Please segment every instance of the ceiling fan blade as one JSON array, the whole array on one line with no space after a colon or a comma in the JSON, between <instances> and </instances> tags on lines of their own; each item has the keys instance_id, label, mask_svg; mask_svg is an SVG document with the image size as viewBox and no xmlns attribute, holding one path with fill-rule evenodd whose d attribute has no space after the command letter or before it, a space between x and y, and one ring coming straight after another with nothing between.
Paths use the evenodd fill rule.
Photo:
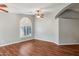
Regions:
<instances>
[{"instance_id":1,"label":"ceiling fan blade","mask_svg":"<svg viewBox=\"0 0 79 59\"><path fill-rule=\"evenodd\" d=\"M8 13L8 11L4 9L8 8L6 7L8 6L4 4L0 4L0 11L2 11Z\"/></svg>"},{"instance_id":2,"label":"ceiling fan blade","mask_svg":"<svg viewBox=\"0 0 79 59\"><path fill-rule=\"evenodd\" d=\"M8 7L4 4L0 4L0 7L6 7L4 8Z\"/></svg>"},{"instance_id":3,"label":"ceiling fan blade","mask_svg":"<svg viewBox=\"0 0 79 59\"><path fill-rule=\"evenodd\" d=\"M5 12L8 13L8 11L3 9L0 9L0 10Z\"/></svg>"}]
</instances>

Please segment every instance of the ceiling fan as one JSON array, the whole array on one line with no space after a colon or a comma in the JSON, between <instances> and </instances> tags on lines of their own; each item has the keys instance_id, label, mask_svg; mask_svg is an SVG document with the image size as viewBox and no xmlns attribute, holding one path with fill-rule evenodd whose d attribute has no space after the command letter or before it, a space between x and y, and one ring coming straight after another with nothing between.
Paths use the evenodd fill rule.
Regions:
<instances>
[{"instance_id":1,"label":"ceiling fan","mask_svg":"<svg viewBox=\"0 0 79 59\"><path fill-rule=\"evenodd\" d=\"M0 4L0 11L2 11L8 13L7 9L6 11L7 7L5 4L4 4Z\"/></svg>"},{"instance_id":2,"label":"ceiling fan","mask_svg":"<svg viewBox=\"0 0 79 59\"><path fill-rule=\"evenodd\" d=\"M34 9L27 12L26 13L26 14L31 15L33 15L37 18L45 18L45 16L46 14L51 12L52 11L48 9L38 8L39 9Z\"/></svg>"},{"instance_id":3,"label":"ceiling fan","mask_svg":"<svg viewBox=\"0 0 79 59\"><path fill-rule=\"evenodd\" d=\"M37 9L35 12L36 19L37 18L44 18L44 11L43 13L42 9Z\"/></svg>"}]
</instances>

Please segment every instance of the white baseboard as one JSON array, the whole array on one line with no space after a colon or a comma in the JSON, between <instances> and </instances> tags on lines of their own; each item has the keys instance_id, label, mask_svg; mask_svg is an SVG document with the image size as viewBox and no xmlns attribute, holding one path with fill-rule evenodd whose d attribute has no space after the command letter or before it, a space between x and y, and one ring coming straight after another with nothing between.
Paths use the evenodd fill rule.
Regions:
<instances>
[{"instance_id":1,"label":"white baseboard","mask_svg":"<svg viewBox=\"0 0 79 59\"><path fill-rule=\"evenodd\" d=\"M34 39L45 41L50 42L56 43L54 44L59 45L59 43L57 42L52 41L43 39L37 38Z\"/></svg>"},{"instance_id":2,"label":"white baseboard","mask_svg":"<svg viewBox=\"0 0 79 59\"><path fill-rule=\"evenodd\" d=\"M60 43L62 44L58 44L61 45L79 45L79 43Z\"/></svg>"},{"instance_id":3,"label":"white baseboard","mask_svg":"<svg viewBox=\"0 0 79 59\"><path fill-rule=\"evenodd\" d=\"M26 40L22 40L15 42L4 44L0 45L0 47L1 47L14 44L26 41L34 39L41 40L41 39L37 38L28 38L30 39L27 38ZM42 41L46 41L56 43L54 44L60 45L58 43L48 40L43 40L43 38Z\"/></svg>"},{"instance_id":4,"label":"white baseboard","mask_svg":"<svg viewBox=\"0 0 79 59\"><path fill-rule=\"evenodd\" d=\"M26 40L22 40L15 42L4 44L0 45L0 47L1 47L14 44L26 41L34 39L40 40L42 39L36 38L28 38L30 39L27 38ZM41 40L44 41L52 42L58 45L79 45L79 43L63 43L59 44L59 43L48 40L44 40L46 39L42 40L44 39Z\"/></svg>"},{"instance_id":5,"label":"white baseboard","mask_svg":"<svg viewBox=\"0 0 79 59\"><path fill-rule=\"evenodd\" d=\"M15 42L4 44L0 45L0 47L1 47L14 44L26 41L30 40L32 39L25 39L27 40L22 40Z\"/></svg>"},{"instance_id":6,"label":"white baseboard","mask_svg":"<svg viewBox=\"0 0 79 59\"><path fill-rule=\"evenodd\" d=\"M34 38L36 39L44 41L52 42L56 44L57 45L79 45L79 43L64 43L60 44L60 43L48 40L43 39L45 40L38 38Z\"/></svg>"}]
</instances>

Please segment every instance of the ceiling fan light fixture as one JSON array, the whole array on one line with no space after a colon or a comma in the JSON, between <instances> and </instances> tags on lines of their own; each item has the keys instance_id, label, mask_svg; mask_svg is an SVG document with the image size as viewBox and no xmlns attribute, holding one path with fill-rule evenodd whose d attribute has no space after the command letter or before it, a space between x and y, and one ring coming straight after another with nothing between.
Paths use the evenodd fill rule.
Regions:
<instances>
[{"instance_id":1,"label":"ceiling fan light fixture","mask_svg":"<svg viewBox=\"0 0 79 59\"><path fill-rule=\"evenodd\" d=\"M44 15L42 10L38 9L38 11L37 9L35 15L36 17L37 18L44 18Z\"/></svg>"},{"instance_id":2,"label":"ceiling fan light fixture","mask_svg":"<svg viewBox=\"0 0 79 59\"><path fill-rule=\"evenodd\" d=\"M36 18L42 18L40 16L36 16Z\"/></svg>"}]
</instances>

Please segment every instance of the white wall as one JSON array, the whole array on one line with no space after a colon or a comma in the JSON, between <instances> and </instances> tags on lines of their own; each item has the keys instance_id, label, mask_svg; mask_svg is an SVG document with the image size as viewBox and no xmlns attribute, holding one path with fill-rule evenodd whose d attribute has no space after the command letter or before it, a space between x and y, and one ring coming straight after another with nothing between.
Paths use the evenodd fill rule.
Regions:
<instances>
[{"instance_id":1,"label":"white wall","mask_svg":"<svg viewBox=\"0 0 79 59\"><path fill-rule=\"evenodd\" d=\"M50 7L53 8L51 13L49 12L45 12L48 14L44 14L44 18L42 19L35 19L35 38L38 39L44 40L47 41L53 42L57 44L59 44L59 19L55 19L55 17L61 10L71 4L66 4L68 3L64 4L59 4L54 6L56 7Z\"/></svg>"},{"instance_id":2,"label":"white wall","mask_svg":"<svg viewBox=\"0 0 79 59\"><path fill-rule=\"evenodd\" d=\"M21 18L21 16L20 15L10 14L4 13L0 13L0 45L10 44L11 43L20 41L25 40L27 39L20 39L20 35L19 32L20 34L19 29L19 22Z\"/></svg>"},{"instance_id":3,"label":"white wall","mask_svg":"<svg viewBox=\"0 0 79 59\"><path fill-rule=\"evenodd\" d=\"M77 16L76 18L76 14L78 17L78 13L76 13L72 12L74 13L70 12L69 14L69 12L65 14L64 17L64 18L61 17L62 18L54 19L54 18L53 14L49 13L51 14L47 14L46 13L45 18L41 19L35 19L35 38L38 39L52 42L56 43L60 45L66 45L75 44L79 44L79 20ZM66 15L73 15L71 17L70 17ZM73 17L74 16L74 18L71 18ZM67 18L67 19L64 19L65 18ZM68 19L69 18L70 18L72 19ZM74 15L75 14L75 16Z\"/></svg>"},{"instance_id":4,"label":"white wall","mask_svg":"<svg viewBox=\"0 0 79 59\"><path fill-rule=\"evenodd\" d=\"M11 43L16 41L20 40L19 35L19 19L20 19L18 15L8 14L4 13L0 13L0 45L5 44Z\"/></svg>"},{"instance_id":5,"label":"white wall","mask_svg":"<svg viewBox=\"0 0 79 59\"><path fill-rule=\"evenodd\" d=\"M53 14L49 13L51 14L46 14L45 13L44 18L40 19L35 19L35 38L38 39L48 41L53 42L58 44L58 20L55 20L53 16Z\"/></svg>"},{"instance_id":6,"label":"white wall","mask_svg":"<svg viewBox=\"0 0 79 59\"><path fill-rule=\"evenodd\" d=\"M71 10L69 10L67 11L63 13L61 13L63 14L58 17L60 17L59 20L59 44L61 45L66 44L64 45L75 44L79 44L79 13L75 12Z\"/></svg>"},{"instance_id":7,"label":"white wall","mask_svg":"<svg viewBox=\"0 0 79 59\"><path fill-rule=\"evenodd\" d=\"M60 18L59 23L59 44L63 45L64 44L68 44L66 45L71 44L79 44L79 19L66 19Z\"/></svg>"}]
</instances>

